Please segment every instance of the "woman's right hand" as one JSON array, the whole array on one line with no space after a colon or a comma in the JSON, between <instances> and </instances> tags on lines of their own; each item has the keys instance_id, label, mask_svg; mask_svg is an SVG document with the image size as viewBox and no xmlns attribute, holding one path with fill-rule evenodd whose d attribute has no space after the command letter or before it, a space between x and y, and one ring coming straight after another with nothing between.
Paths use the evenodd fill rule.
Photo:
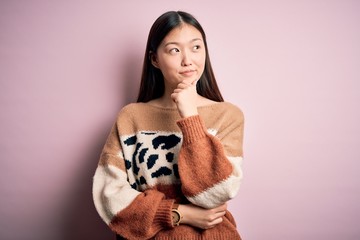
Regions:
<instances>
[{"instance_id":1,"label":"woman's right hand","mask_svg":"<svg viewBox=\"0 0 360 240\"><path fill-rule=\"evenodd\" d=\"M179 205L178 209L180 213L181 213L183 217L181 223L186 224L203 229L207 229L215 227L215 226L223 221L223 217L225 214L227 209L227 205L226 203L224 204L212 209L207 209L197 206L193 204Z\"/></svg>"}]
</instances>

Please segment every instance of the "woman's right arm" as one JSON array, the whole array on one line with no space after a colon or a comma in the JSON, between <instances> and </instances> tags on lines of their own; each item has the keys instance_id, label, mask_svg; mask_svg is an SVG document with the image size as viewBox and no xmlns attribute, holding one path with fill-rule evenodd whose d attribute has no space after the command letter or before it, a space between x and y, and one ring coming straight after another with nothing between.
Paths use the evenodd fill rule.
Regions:
<instances>
[{"instance_id":1,"label":"woman's right arm","mask_svg":"<svg viewBox=\"0 0 360 240\"><path fill-rule=\"evenodd\" d=\"M226 203L224 204L219 206L215 208L210 209L206 209L195 205L193 204L179 205L178 209L180 213L181 213L183 218L182 217L181 223L184 224L190 225L198 228L205 229L209 229L215 227L215 226L223 221L223 217L226 213L227 208L227 204Z\"/></svg>"},{"instance_id":2,"label":"woman's right arm","mask_svg":"<svg viewBox=\"0 0 360 240\"><path fill-rule=\"evenodd\" d=\"M127 180L126 169L119 140L119 136L116 125L114 125L103 149L93 180L93 198L96 209L101 217L113 231L122 236L129 239L147 239L155 235L160 230L173 227L171 215L171 210L174 200L165 199L164 193L153 190L149 190L140 192L132 188Z\"/></svg>"}]
</instances>

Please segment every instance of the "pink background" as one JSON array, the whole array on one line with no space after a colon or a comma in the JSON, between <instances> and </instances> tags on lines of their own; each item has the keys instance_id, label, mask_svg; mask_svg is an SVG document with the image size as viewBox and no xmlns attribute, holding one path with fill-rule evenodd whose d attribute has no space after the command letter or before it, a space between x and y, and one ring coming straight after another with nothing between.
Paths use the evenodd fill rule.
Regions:
<instances>
[{"instance_id":1,"label":"pink background","mask_svg":"<svg viewBox=\"0 0 360 240\"><path fill-rule=\"evenodd\" d=\"M138 1L18 1L2 0L0 4L0 161L0 240L75 239L114 239L95 211L91 196L91 182L102 146L119 109L136 98L147 33L152 23L160 14L168 10L187 10L197 17L207 32L211 58L220 87L226 99L242 108L246 115L244 179L240 193L229 205L238 222L238 228L244 239L258 240L299 239L360 239L360 181L359 177L360 159L360 2L347 0L329 1L316 0L298 1L273 0L243 1Z\"/></svg>"}]
</instances>

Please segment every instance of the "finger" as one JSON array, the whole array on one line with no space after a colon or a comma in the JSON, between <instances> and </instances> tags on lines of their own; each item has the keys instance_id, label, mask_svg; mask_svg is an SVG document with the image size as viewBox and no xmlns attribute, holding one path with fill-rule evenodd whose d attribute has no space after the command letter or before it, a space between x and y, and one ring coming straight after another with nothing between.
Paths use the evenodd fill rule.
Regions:
<instances>
[{"instance_id":1,"label":"finger","mask_svg":"<svg viewBox=\"0 0 360 240\"><path fill-rule=\"evenodd\" d=\"M210 227L213 227L222 222L223 222L223 218L222 217L218 217L220 218L217 218L212 221L208 224Z\"/></svg>"},{"instance_id":2,"label":"finger","mask_svg":"<svg viewBox=\"0 0 360 240\"><path fill-rule=\"evenodd\" d=\"M223 212L218 212L214 214L214 219L220 218L224 216L226 213L226 211L221 211Z\"/></svg>"},{"instance_id":3,"label":"finger","mask_svg":"<svg viewBox=\"0 0 360 240\"><path fill-rule=\"evenodd\" d=\"M214 207L215 212L219 212L224 211L227 209L227 205L225 202L224 204L219 206L215 208Z\"/></svg>"},{"instance_id":4,"label":"finger","mask_svg":"<svg viewBox=\"0 0 360 240\"><path fill-rule=\"evenodd\" d=\"M172 93L171 95L171 99L176 103L177 103L178 94L176 93Z\"/></svg>"}]
</instances>

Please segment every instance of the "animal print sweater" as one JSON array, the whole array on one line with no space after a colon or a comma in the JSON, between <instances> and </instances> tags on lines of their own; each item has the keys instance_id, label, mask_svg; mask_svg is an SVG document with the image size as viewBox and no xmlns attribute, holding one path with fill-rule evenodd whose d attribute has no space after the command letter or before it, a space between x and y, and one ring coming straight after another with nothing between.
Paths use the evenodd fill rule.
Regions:
<instances>
[{"instance_id":1,"label":"animal print sweater","mask_svg":"<svg viewBox=\"0 0 360 240\"><path fill-rule=\"evenodd\" d=\"M104 146L93 180L93 198L95 206L100 216L113 231L126 239L224 239L228 240L240 239L234 219L228 211L221 223L210 229L203 230L184 224L175 227L172 222L171 210L174 203L186 204L191 203L206 208L214 208L233 198L238 192L242 176L241 165L243 154L243 127L244 119L242 111L231 103L222 102L198 108L198 115L185 118L181 118L177 109L156 107L147 103L135 103L127 105L121 110Z\"/></svg>"}]
</instances>

